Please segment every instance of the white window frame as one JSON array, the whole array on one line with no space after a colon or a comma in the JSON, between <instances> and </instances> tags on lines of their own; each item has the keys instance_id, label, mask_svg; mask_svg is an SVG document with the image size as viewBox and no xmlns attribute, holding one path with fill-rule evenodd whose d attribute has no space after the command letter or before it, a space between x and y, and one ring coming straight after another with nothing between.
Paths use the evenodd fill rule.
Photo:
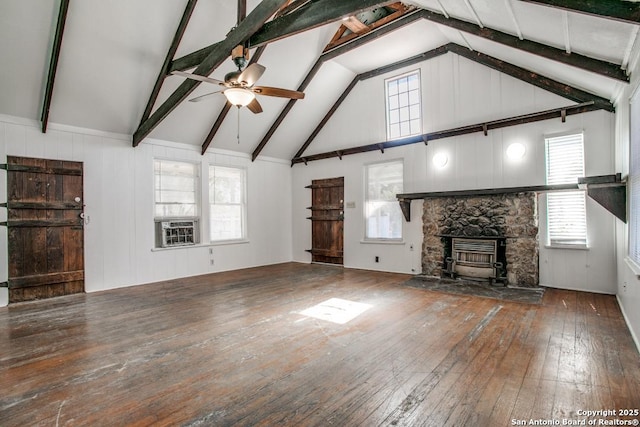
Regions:
<instances>
[{"instance_id":1,"label":"white window frame","mask_svg":"<svg viewBox=\"0 0 640 427\"><path fill-rule=\"evenodd\" d=\"M387 140L393 140L416 135L422 134L422 90L420 69L418 69L390 78L384 80L385 90L385 103ZM389 86L407 79L407 85L406 89L395 93ZM410 89L408 85L408 79L413 75L417 76L418 88ZM399 132L395 133L391 128L397 124ZM405 123L408 129L402 128Z\"/></svg>"},{"instance_id":2,"label":"white window frame","mask_svg":"<svg viewBox=\"0 0 640 427\"><path fill-rule=\"evenodd\" d=\"M551 192L546 194L547 222L547 245L550 247L587 249L588 241L586 204L586 196L583 190ZM547 185L578 184L578 178L585 177L584 136L582 130L560 134L545 136L545 173ZM568 158L579 160L572 163L565 162Z\"/></svg>"},{"instance_id":3,"label":"white window frame","mask_svg":"<svg viewBox=\"0 0 640 427\"><path fill-rule=\"evenodd\" d=\"M154 220L173 219L190 219L199 220L200 216L200 207L201 201L199 180L200 182L200 163L187 161L161 158L153 158L153 172L154 206L153 205ZM164 163L167 167L171 163L188 165L192 166L194 171L193 180L193 197L194 201L192 214L168 214L158 215L157 208L159 204L179 204L181 203L169 202L163 202L158 200L158 192L157 181L156 164L157 162Z\"/></svg>"},{"instance_id":4,"label":"white window frame","mask_svg":"<svg viewBox=\"0 0 640 427\"><path fill-rule=\"evenodd\" d=\"M364 242L382 242L395 243L403 241L404 231L404 218L398 201L394 194L385 199L369 199L369 174L370 168L383 165L399 164L402 169L402 184L397 193L403 192L404 182L404 163L403 159L396 159L387 161L370 163L364 165L364 201L363 205L364 227ZM386 237L378 235L371 236L369 232L370 227L369 220L374 217L369 213L373 204L383 205L387 205L400 222L400 236L392 237Z\"/></svg>"},{"instance_id":5,"label":"white window frame","mask_svg":"<svg viewBox=\"0 0 640 427\"><path fill-rule=\"evenodd\" d=\"M222 164L208 164L208 177L207 181L209 194L209 209L208 213L209 219L209 240L211 244L218 244L242 242L246 242L248 238L247 223L247 190L248 172L246 167ZM216 168L236 170L242 173L241 193L240 201L232 203L222 202L216 203L215 197L212 196L212 184L213 172ZM221 206L239 206L241 211L240 218L241 235L236 237L226 238L214 238L212 222L214 221L214 216L212 209L214 205Z\"/></svg>"},{"instance_id":6,"label":"white window frame","mask_svg":"<svg viewBox=\"0 0 640 427\"><path fill-rule=\"evenodd\" d=\"M628 176L629 196L628 257L632 264L630 266L636 275L640 276L640 116L640 86L637 86L629 99L629 171Z\"/></svg>"}]
</instances>

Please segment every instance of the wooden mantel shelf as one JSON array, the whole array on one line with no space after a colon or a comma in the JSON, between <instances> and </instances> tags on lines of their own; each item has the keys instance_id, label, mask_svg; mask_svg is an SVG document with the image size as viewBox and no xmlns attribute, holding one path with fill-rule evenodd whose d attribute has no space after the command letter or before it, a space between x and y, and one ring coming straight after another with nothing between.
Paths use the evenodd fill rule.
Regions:
<instances>
[{"instance_id":1,"label":"wooden mantel shelf","mask_svg":"<svg viewBox=\"0 0 640 427\"><path fill-rule=\"evenodd\" d=\"M473 197L532 192L538 193L549 192L579 190L586 190L588 195L620 219L626 223L626 182L621 180L621 173L616 174L581 178L578 184L546 185L481 189L445 191L414 193L404 193L396 195L406 221L410 221L410 206L411 200L448 197Z\"/></svg>"}]
</instances>

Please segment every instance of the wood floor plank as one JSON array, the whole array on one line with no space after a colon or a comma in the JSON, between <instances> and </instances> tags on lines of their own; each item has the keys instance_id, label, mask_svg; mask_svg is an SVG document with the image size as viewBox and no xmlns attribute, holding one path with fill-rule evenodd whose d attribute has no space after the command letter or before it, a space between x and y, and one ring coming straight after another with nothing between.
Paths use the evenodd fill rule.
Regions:
<instances>
[{"instance_id":1,"label":"wood floor plank","mask_svg":"<svg viewBox=\"0 0 640 427\"><path fill-rule=\"evenodd\" d=\"M614 296L548 289L540 306L464 295L452 295L403 286L409 275L346 269L332 266L288 263L14 305L0 309L0 425L5 427L32 425L183 426L374 426L378 425L507 426L515 419L574 417L578 409L640 407L640 359ZM334 297L371 306L348 323L339 324L302 315L302 311Z\"/></svg>"},{"instance_id":2,"label":"wood floor plank","mask_svg":"<svg viewBox=\"0 0 640 427\"><path fill-rule=\"evenodd\" d=\"M517 327L514 338L508 345L498 367L489 381L469 418L469 423L477 425L490 425L491 419L508 419L513 410L530 360L529 341L532 334L532 323L536 314L536 310L529 308L518 322L514 322L514 327ZM520 314L520 309L515 312Z\"/></svg>"}]
</instances>

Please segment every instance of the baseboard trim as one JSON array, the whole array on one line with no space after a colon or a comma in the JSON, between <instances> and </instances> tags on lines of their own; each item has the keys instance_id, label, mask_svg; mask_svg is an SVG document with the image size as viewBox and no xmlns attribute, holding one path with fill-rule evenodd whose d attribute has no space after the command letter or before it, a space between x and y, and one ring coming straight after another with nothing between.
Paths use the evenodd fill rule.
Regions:
<instances>
[{"instance_id":1,"label":"baseboard trim","mask_svg":"<svg viewBox=\"0 0 640 427\"><path fill-rule=\"evenodd\" d=\"M616 298L626 324L629 331L636 346L637 351L640 353L640 341L634 331L631 325L631 323L625 311L624 306L621 301L618 295L616 295Z\"/></svg>"},{"instance_id":2,"label":"baseboard trim","mask_svg":"<svg viewBox=\"0 0 640 427\"><path fill-rule=\"evenodd\" d=\"M582 292L593 293L609 295L616 295L615 291L593 290L584 289L580 288L564 287L555 286L542 283L539 283L539 286L542 287L564 290Z\"/></svg>"}]
</instances>

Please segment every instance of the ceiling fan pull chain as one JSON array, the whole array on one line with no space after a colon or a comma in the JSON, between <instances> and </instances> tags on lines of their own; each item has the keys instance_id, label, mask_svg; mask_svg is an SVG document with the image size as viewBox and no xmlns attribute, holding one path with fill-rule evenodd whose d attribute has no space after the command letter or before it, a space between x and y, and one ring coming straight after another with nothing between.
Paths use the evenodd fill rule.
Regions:
<instances>
[{"instance_id":1,"label":"ceiling fan pull chain","mask_svg":"<svg viewBox=\"0 0 640 427\"><path fill-rule=\"evenodd\" d=\"M240 144L240 106L238 106L237 109L237 143Z\"/></svg>"}]
</instances>

